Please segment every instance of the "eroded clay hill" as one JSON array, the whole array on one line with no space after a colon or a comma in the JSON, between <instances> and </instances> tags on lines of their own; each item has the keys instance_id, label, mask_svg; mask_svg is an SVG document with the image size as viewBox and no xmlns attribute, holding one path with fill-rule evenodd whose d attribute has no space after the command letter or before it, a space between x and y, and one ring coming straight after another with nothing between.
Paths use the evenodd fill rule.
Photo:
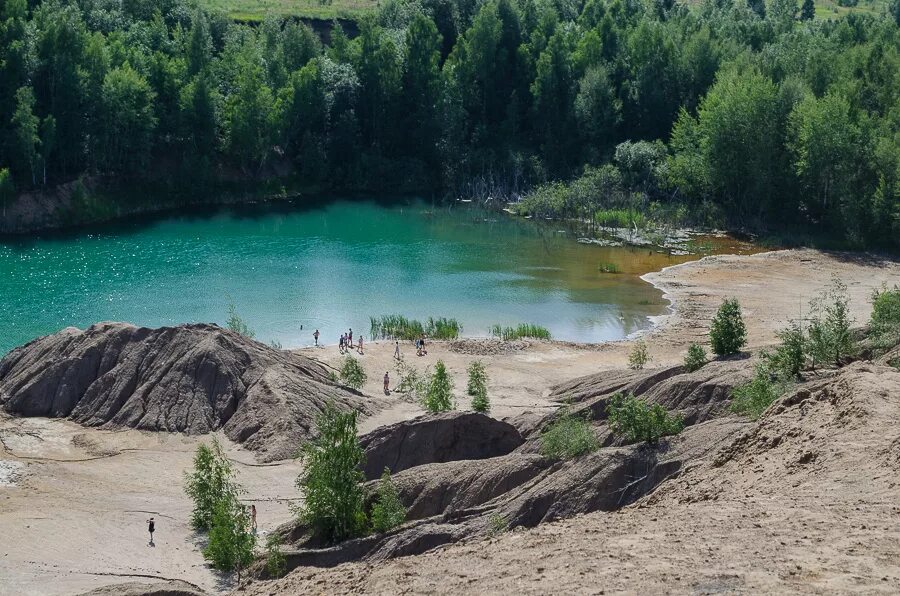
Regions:
<instances>
[{"instance_id":1,"label":"eroded clay hill","mask_svg":"<svg viewBox=\"0 0 900 596\"><path fill-rule=\"evenodd\" d=\"M316 416L330 400L341 408L353 408L368 414L372 406L360 395L329 382L326 368L311 359L272 348L213 325L199 324L151 329L119 323L100 323L83 331L72 327L17 348L0 360L0 405L9 413L25 416L67 417L84 425L108 428L127 427L145 430L201 434L222 429L228 437L255 452L262 462L292 457L301 440L309 438Z\"/></svg>"},{"instance_id":2,"label":"eroded clay hill","mask_svg":"<svg viewBox=\"0 0 900 596\"><path fill-rule=\"evenodd\" d=\"M477 592L481 594L600 593L834 593L897 594L900 584L900 369L875 362L855 362L841 369L816 373L772 405L756 422L734 422L733 432L693 434L726 423L726 416L695 424L660 450L658 457L670 460L685 445L705 438L709 444L654 491L615 513L596 512L521 531L504 532L491 539L454 544L415 557L351 563L332 569L298 569L281 580L251 583L241 592L252 596L313 593L406 594ZM607 474L580 477L581 489L555 472L530 490L557 477L559 489L580 490L582 500L606 493L616 481ZM602 449L598 454L560 466L565 470L586 470L609 449ZM482 506L503 511L510 501L504 497ZM450 515L429 524L452 527ZM390 541L410 532L401 528Z\"/></svg>"}]
</instances>

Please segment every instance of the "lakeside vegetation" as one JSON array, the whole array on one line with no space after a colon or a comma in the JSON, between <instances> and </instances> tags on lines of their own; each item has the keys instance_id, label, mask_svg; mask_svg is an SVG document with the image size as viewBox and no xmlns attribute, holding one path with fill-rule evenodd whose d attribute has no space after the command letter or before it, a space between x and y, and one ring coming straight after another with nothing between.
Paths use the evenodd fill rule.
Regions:
<instances>
[{"instance_id":1,"label":"lakeside vegetation","mask_svg":"<svg viewBox=\"0 0 900 596\"><path fill-rule=\"evenodd\" d=\"M359 19L359 35L351 40L337 24L326 48L308 25L272 16L253 26L233 22L221 12L206 12L180 0L139 2L3 0L0 4L0 162L4 213L14 194L45 189L76 180L87 190L112 180L119 188L152 183L168 201L220 192L224 185L255 183L327 190L410 191L472 196L525 197L519 211L553 217L593 217L636 226L644 219L816 234L852 247L896 248L900 242L900 101L898 96L900 0L894 0L879 14L851 14L839 21L818 21L798 0L706 1L690 8L667 1L603 0L545 2L537 0L389 0ZM115 207L78 200L98 211L116 213Z\"/></svg>"}]
</instances>

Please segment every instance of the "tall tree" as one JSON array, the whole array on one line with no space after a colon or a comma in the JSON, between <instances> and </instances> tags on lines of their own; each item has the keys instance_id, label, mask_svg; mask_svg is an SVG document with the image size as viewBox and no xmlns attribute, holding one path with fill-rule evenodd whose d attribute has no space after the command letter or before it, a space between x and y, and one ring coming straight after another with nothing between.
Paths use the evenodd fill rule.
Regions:
<instances>
[{"instance_id":1,"label":"tall tree","mask_svg":"<svg viewBox=\"0 0 900 596\"><path fill-rule=\"evenodd\" d=\"M148 162L153 144L153 133L158 122L154 111L154 100L156 96L147 81L126 62L122 67L114 69L106 75L103 85L102 109L103 113L100 135L101 140L100 159L101 166L108 171L128 173L133 173Z\"/></svg>"},{"instance_id":2,"label":"tall tree","mask_svg":"<svg viewBox=\"0 0 900 596\"><path fill-rule=\"evenodd\" d=\"M14 143L13 162L16 166L20 177L30 177L32 186L36 185L36 170L39 159L40 138L39 133L40 119L34 114L35 98L33 90L29 87L22 87L16 93L16 108L12 118L12 122L14 133Z\"/></svg>"},{"instance_id":3,"label":"tall tree","mask_svg":"<svg viewBox=\"0 0 900 596\"><path fill-rule=\"evenodd\" d=\"M803 0L802 6L801 8L800 19L804 21L808 21L814 19L815 15L815 5L814 0ZM897 2L900 4L900 1Z\"/></svg>"},{"instance_id":4,"label":"tall tree","mask_svg":"<svg viewBox=\"0 0 900 596\"><path fill-rule=\"evenodd\" d=\"M441 37L434 22L424 15L416 15L407 31L405 70L403 74L403 85L405 104L404 114L406 121L405 129L409 134L407 147L410 155L421 157L430 166L435 166L437 158L437 145L440 133L440 124L437 111L439 106L441 87L439 64L440 59Z\"/></svg>"}]
</instances>

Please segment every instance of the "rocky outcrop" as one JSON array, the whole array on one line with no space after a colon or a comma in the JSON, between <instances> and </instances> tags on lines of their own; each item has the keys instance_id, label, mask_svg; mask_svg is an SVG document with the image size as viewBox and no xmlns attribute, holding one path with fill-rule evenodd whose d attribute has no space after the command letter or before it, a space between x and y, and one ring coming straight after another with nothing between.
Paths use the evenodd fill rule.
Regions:
<instances>
[{"instance_id":1,"label":"rocky outcrop","mask_svg":"<svg viewBox=\"0 0 900 596\"><path fill-rule=\"evenodd\" d=\"M522 444L523 440L516 428L509 424L478 413L466 412L450 412L441 414L425 416L376 429L361 438L366 460L363 470L367 479L378 478L386 467L394 474L416 466L462 460L480 460L507 454Z\"/></svg>"},{"instance_id":2,"label":"rocky outcrop","mask_svg":"<svg viewBox=\"0 0 900 596\"><path fill-rule=\"evenodd\" d=\"M330 402L343 409L353 408L368 414L372 408L361 395L330 383L324 366L308 358L275 349L213 325L200 324L152 329L117 323L101 323L82 331L72 327L15 349L0 361L0 406L10 413L26 416L67 417L86 426L110 428L127 427L145 430L202 434L222 429L229 438L256 452L262 462L292 457L301 441L310 437L318 413Z\"/></svg>"}]
</instances>

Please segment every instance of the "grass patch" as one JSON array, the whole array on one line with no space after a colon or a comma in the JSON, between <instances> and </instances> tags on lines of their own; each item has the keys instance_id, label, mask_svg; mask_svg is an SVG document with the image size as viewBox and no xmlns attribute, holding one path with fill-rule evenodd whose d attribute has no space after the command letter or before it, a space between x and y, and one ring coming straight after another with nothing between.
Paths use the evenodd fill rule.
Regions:
<instances>
[{"instance_id":1,"label":"grass patch","mask_svg":"<svg viewBox=\"0 0 900 596\"><path fill-rule=\"evenodd\" d=\"M201 0L200 5L209 10L223 12L234 20L246 22L258 22L264 20L269 14L281 17L297 17L328 20L336 18L357 18L376 9L379 4L374 0L331 0L331 2L321 2L317 0Z\"/></svg>"},{"instance_id":2,"label":"grass patch","mask_svg":"<svg viewBox=\"0 0 900 596\"><path fill-rule=\"evenodd\" d=\"M600 445L589 422L585 418L571 414L565 409L559 417L545 428L541 436L541 454L548 458L561 460L568 459L596 451Z\"/></svg>"},{"instance_id":3,"label":"grass patch","mask_svg":"<svg viewBox=\"0 0 900 596\"><path fill-rule=\"evenodd\" d=\"M598 266L598 270L602 273L606 273L617 274L621 272L620 268L617 264L613 263L602 263Z\"/></svg>"},{"instance_id":4,"label":"grass patch","mask_svg":"<svg viewBox=\"0 0 900 596\"><path fill-rule=\"evenodd\" d=\"M660 404L650 404L631 395L616 394L610 400L607 406L608 420L611 431L615 434L624 436L631 442L643 441L649 444L656 444L661 437L678 434L683 429L684 425L682 418L671 414Z\"/></svg>"},{"instance_id":5,"label":"grass patch","mask_svg":"<svg viewBox=\"0 0 900 596\"><path fill-rule=\"evenodd\" d=\"M549 341L552 337L548 329L539 325L522 323L515 327L505 326L497 324L492 326L491 331L491 336L506 341L524 338L544 339Z\"/></svg>"},{"instance_id":6,"label":"grass patch","mask_svg":"<svg viewBox=\"0 0 900 596\"><path fill-rule=\"evenodd\" d=\"M750 381L733 389L731 409L736 413L745 415L754 420L758 419L766 409L786 391L788 383L774 375L767 363L767 356L763 353L761 361L757 366L754 378Z\"/></svg>"}]
</instances>

